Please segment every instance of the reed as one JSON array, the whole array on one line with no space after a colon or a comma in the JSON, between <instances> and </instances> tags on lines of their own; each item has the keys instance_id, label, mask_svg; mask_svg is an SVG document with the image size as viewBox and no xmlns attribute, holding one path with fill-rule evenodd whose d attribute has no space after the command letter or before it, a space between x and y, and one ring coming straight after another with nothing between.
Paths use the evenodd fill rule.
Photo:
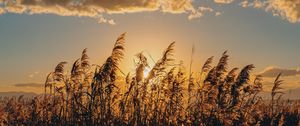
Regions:
<instances>
[{"instance_id":1,"label":"reed","mask_svg":"<svg viewBox=\"0 0 300 126\"><path fill-rule=\"evenodd\" d=\"M271 100L269 105L259 94L262 90L263 85L261 76L255 76L250 73L254 68L254 64L247 65L239 71L239 68L229 68L229 56L227 52L222 53L221 57L214 67L213 62L213 57L208 58L202 67L199 73L193 72L191 58L190 67L188 74L182 63L177 64L174 57L175 45L173 41L164 51L161 58L151 67L148 63L147 58L142 52L137 54L135 59L136 63L136 69L132 74L128 73L126 77L121 76L122 71L119 67L124 56L125 46L125 33L118 37L113 47L111 54L102 65L94 65L90 63L87 49L84 49L79 58L73 64L70 73L65 73L65 66L66 62L60 62L55 68L47 77L45 83L45 94L31 99L22 97L0 98L0 125L46 125L71 126L80 125L85 126L96 125L101 126L112 125L137 126L152 125L156 126L167 125L233 125L237 126L244 125L300 125L300 101L288 101L281 98L283 94L281 86L283 82L280 78L280 73L275 80L271 93ZM144 73L146 66L151 68L149 75L144 78Z\"/></svg>"}]
</instances>

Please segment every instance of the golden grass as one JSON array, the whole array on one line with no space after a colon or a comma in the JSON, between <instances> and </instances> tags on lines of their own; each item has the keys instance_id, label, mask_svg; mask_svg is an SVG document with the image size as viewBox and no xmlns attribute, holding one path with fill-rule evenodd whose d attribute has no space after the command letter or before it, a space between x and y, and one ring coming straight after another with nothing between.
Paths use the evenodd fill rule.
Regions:
<instances>
[{"instance_id":1,"label":"golden grass","mask_svg":"<svg viewBox=\"0 0 300 126\"><path fill-rule=\"evenodd\" d=\"M187 73L181 62L177 64L173 56L175 48L175 42L171 43L163 53L162 57L158 60L150 71L147 77L143 75L146 67L148 67L147 57L140 53L136 54L136 71L132 74L128 73L126 77L118 78L120 72L119 65L124 56L125 34L123 34L116 40L111 54L107 59L105 63L101 65L90 65L87 49L83 50L81 58L75 61L72 67L70 74L65 74L64 66L66 62L59 63L53 72L48 75L45 84L45 94L31 99L26 99L22 97L16 98L1 98L0 102L0 121L1 125L78 125L88 126L93 125L105 126L108 125L128 125L132 126L151 125L201 125L268 125L299 125L300 116L299 111L300 106L299 101L288 101L280 99L277 95L281 93L279 89L282 82L279 74L276 80L271 94L272 98L270 104L266 103L258 94L262 91L262 76L257 76L255 80L250 80L251 70L254 69L254 65L246 65L240 72L238 68L228 69L228 56L227 51L224 52L216 66L212 66L213 57L208 58L199 74Z\"/></svg>"}]
</instances>

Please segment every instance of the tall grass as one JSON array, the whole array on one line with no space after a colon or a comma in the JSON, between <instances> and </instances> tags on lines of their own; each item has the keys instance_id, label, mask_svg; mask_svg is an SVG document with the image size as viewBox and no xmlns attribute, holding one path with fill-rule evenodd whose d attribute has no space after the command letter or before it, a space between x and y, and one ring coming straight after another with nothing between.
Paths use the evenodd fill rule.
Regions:
<instances>
[{"instance_id":1,"label":"tall grass","mask_svg":"<svg viewBox=\"0 0 300 126\"><path fill-rule=\"evenodd\" d=\"M131 125L135 126L150 125L228 125L234 125L238 126L243 125L300 125L300 106L299 101L288 101L281 99L282 93L280 90L282 82L279 74L274 83L274 87L272 88L270 105L265 102L259 94L262 90L262 76L255 76L250 73L254 68L254 64L247 65L239 71L238 68L229 69L228 64L229 55L226 50L214 67L213 65L213 57L208 58L201 68L200 73L192 73L192 67L187 74L182 62L176 63L174 56L175 46L175 42L171 43L162 54L162 56L154 65L146 78L144 74L146 67L150 67L146 56L142 53L138 53L135 58L136 64L136 70L133 74L128 73L126 77L121 77L121 72L119 66L123 58L125 49L125 32L116 40L111 54L102 65L95 65L90 63L87 50L88 49L84 49L80 58L73 63L70 74L65 72L65 66L66 62L62 62L57 65L52 73L51 71L45 80L45 94L36 97L32 99L27 99L22 97L16 98L1 98L0 103L0 121L1 125L79 125L87 126L94 125L104 126L109 125ZM190 63L192 66L192 59Z\"/></svg>"}]
</instances>

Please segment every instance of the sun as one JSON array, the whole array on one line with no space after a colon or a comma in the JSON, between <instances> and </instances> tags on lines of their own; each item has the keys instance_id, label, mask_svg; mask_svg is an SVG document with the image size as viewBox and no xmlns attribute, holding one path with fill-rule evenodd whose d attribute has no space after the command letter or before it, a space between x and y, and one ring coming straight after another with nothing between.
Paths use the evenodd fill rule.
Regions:
<instances>
[{"instance_id":1,"label":"sun","mask_svg":"<svg viewBox=\"0 0 300 126\"><path fill-rule=\"evenodd\" d=\"M147 78L151 70L149 67L146 67L143 72L144 79L145 78Z\"/></svg>"}]
</instances>

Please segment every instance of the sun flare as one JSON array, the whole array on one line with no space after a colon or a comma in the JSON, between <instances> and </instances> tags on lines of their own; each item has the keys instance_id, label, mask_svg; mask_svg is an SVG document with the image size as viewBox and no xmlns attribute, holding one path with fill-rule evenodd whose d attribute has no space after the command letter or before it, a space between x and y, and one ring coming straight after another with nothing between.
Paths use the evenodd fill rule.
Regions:
<instances>
[{"instance_id":1,"label":"sun flare","mask_svg":"<svg viewBox=\"0 0 300 126\"><path fill-rule=\"evenodd\" d=\"M149 67L146 67L144 70L143 74L144 78L147 78L151 70Z\"/></svg>"}]
</instances>

